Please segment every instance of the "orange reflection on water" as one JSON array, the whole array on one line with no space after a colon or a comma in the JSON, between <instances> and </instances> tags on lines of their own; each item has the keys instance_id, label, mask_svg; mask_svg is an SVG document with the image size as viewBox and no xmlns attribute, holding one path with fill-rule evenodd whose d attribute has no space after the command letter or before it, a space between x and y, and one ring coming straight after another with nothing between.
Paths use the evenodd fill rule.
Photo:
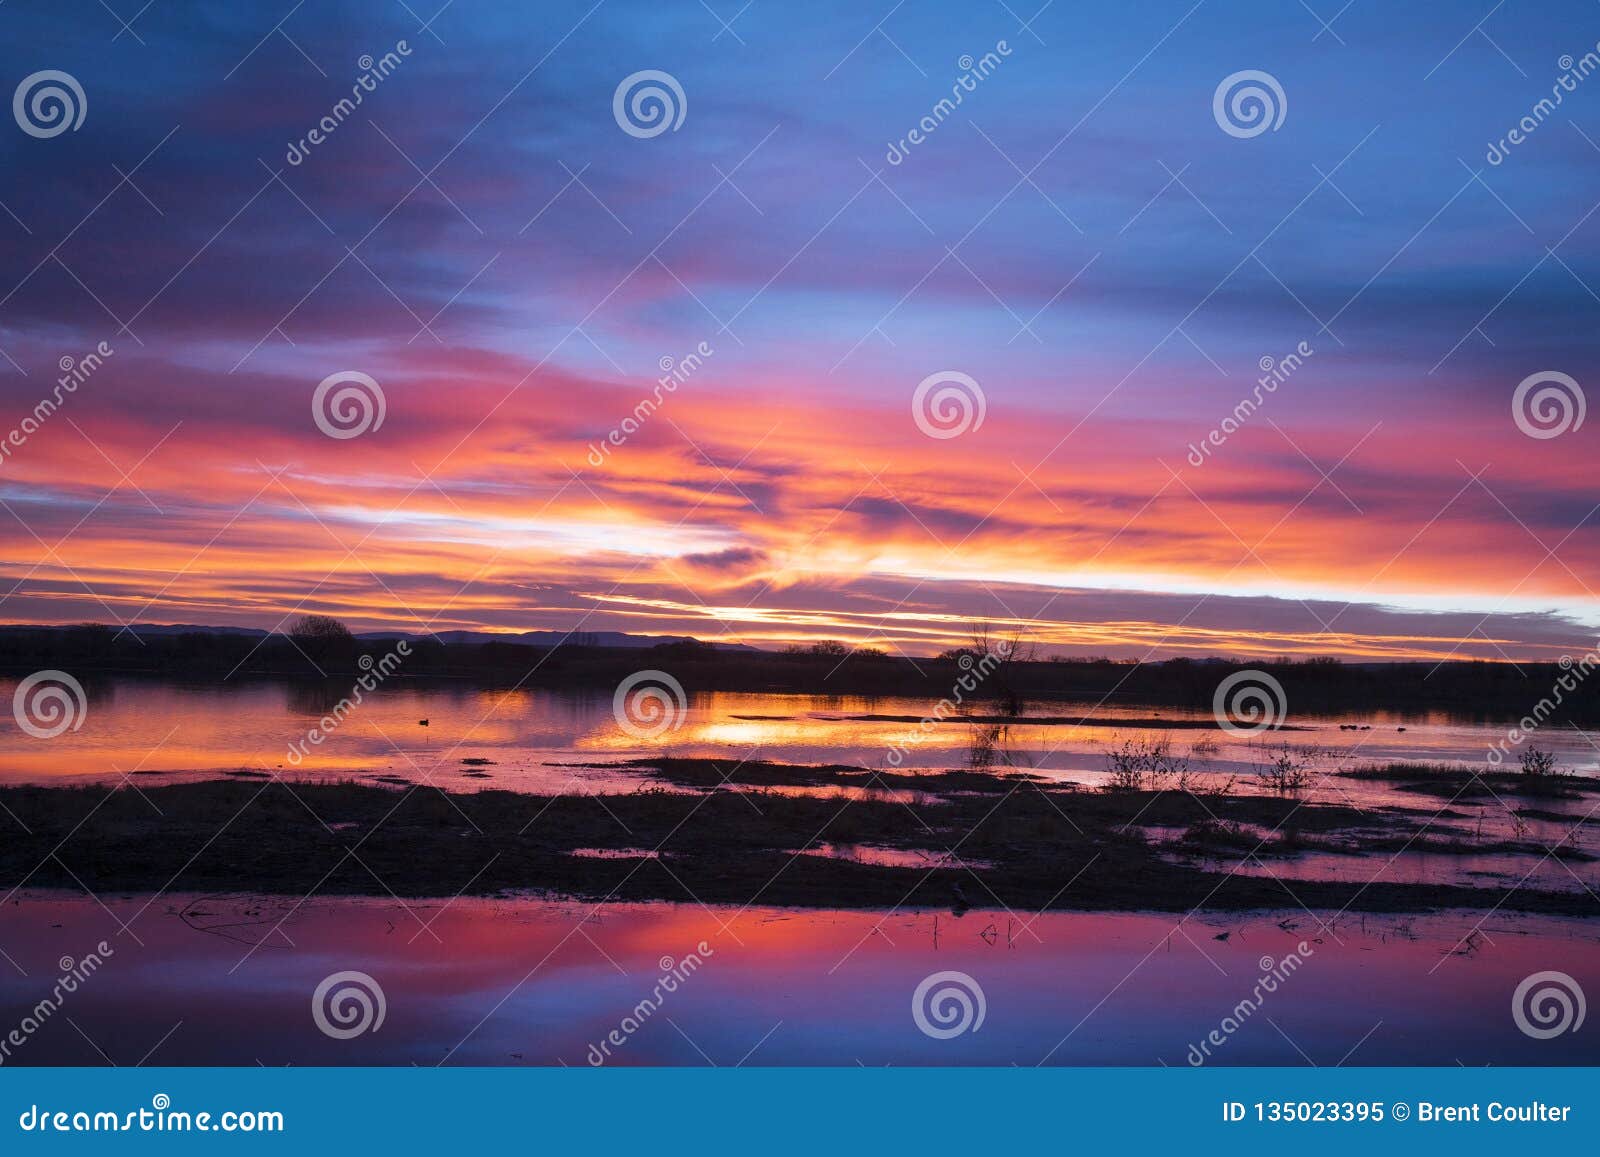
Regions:
<instances>
[{"instance_id":1,"label":"orange reflection on water","mask_svg":"<svg viewBox=\"0 0 1600 1157\"><path fill-rule=\"evenodd\" d=\"M1213 1064L1467 1064L1594 1064L1600 1057L1598 1038L1582 1031L1536 1041L1516 1029L1509 996L1523 978L1557 961L1575 977L1600 971L1600 948L1584 920L1497 914L1490 939L1468 940L1482 914L1356 917L1293 910L1222 917L1054 912L1023 917L1000 911L890 913L472 899L397 904L391 899L170 897L94 899L32 893L7 908L7 949L21 969L0 972L0 1016L14 1024L47 992L58 960L104 937L115 953L72 997L73 1026L56 1016L6 1063L74 1064L135 1063L160 1041L150 1064L481 1064L586 1065L594 1045L627 1021L626 1040L602 1059L616 1065L1186 1064L1187 1051L1250 993L1265 965L1297 952L1304 963L1269 996L1268 1016L1249 1017L1208 1060ZM311 994L327 976L346 969L366 973L386 995L383 1029L336 1041L319 1032L310 1013ZM917 1030L911 996L921 980L939 971L962 971L985 995L982 1030L938 1041ZM657 982L673 970L687 978L663 994Z\"/></svg>"}]
</instances>

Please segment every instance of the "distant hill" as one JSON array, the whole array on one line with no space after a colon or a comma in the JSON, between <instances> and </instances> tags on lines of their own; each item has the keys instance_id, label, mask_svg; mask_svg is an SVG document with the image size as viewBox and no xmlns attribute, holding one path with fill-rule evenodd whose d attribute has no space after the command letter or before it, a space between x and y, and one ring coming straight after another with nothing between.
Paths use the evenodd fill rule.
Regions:
<instances>
[{"instance_id":1,"label":"distant hill","mask_svg":"<svg viewBox=\"0 0 1600 1157\"><path fill-rule=\"evenodd\" d=\"M674 635L647 635L610 631L588 632L536 631L509 633L457 630L430 633L391 630L356 632L355 637L360 640L421 639L430 637L447 645L511 644L540 647L552 647L563 644L576 647L643 649L670 644L701 643L720 650L759 653L760 649L743 644L701 641L692 636ZM147 638L199 635L263 638L275 633L256 628L186 624L137 624L128 633ZM0 625L0 634L81 629L81 625L46 626L23 624Z\"/></svg>"},{"instance_id":2,"label":"distant hill","mask_svg":"<svg viewBox=\"0 0 1600 1157\"><path fill-rule=\"evenodd\" d=\"M262 629L226 626L211 626L188 624L154 625L137 624L130 629L130 633L148 637L171 636L190 634L205 634L239 636L254 638L265 637L270 633ZM24 630L33 631L65 628L18 625L0 628L4 630Z\"/></svg>"},{"instance_id":3,"label":"distant hill","mask_svg":"<svg viewBox=\"0 0 1600 1157\"><path fill-rule=\"evenodd\" d=\"M564 645L608 648L641 649L670 644L701 643L721 650L755 652L760 650L745 644L709 642L691 636L673 635L640 635L611 631L588 632L532 631L513 634L460 630L431 633L431 637L446 645L467 645L493 643L506 643L544 647ZM373 640L392 639L413 639L429 637L419 633L399 631L356 632L357 639Z\"/></svg>"}]
</instances>

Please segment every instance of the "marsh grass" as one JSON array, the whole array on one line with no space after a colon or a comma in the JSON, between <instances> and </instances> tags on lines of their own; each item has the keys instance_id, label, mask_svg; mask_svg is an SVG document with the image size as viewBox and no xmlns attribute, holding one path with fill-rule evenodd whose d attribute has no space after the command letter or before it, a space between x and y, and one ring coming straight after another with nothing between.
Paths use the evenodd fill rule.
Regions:
<instances>
[{"instance_id":1,"label":"marsh grass","mask_svg":"<svg viewBox=\"0 0 1600 1157\"><path fill-rule=\"evenodd\" d=\"M1318 748L1283 743L1263 750L1256 760L1256 770L1268 790L1279 795L1295 794L1309 788L1313 779L1313 769L1322 753Z\"/></svg>"},{"instance_id":2,"label":"marsh grass","mask_svg":"<svg viewBox=\"0 0 1600 1157\"><path fill-rule=\"evenodd\" d=\"M1106 789L1113 791L1163 791L1174 787L1188 792L1193 785L1188 757L1174 753L1169 736L1155 738L1136 737L1123 739L1107 753L1111 777Z\"/></svg>"}]
</instances>

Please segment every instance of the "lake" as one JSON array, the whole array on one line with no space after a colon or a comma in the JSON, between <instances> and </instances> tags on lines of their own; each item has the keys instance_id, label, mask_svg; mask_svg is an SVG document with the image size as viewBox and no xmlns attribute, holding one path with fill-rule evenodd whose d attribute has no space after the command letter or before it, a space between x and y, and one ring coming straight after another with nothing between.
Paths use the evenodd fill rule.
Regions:
<instances>
[{"instance_id":1,"label":"lake","mask_svg":"<svg viewBox=\"0 0 1600 1157\"><path fill-rule=\"evenodd\" d=\"M288 775L400 775L470 791L476 784L461 759L492 759L494 787L531 791L557 791L574 779L571 770L550 765L672 755L886 767L889 749L899 743L912 750L907 766L964 767L968 762L973 736L959 723L923 729L914 723L862 720L867 715L921 718L933 704L910 698L723 692L691 694L678 726L658 740L640 741L618 726L609 690L501 690L433 683L413 688L394 681L374 694L295 766L287 753L350 689L343 685L250 680L228 686L113 677L88 683L88 709L81 727L44 742L9 726L0 730L0 782L47 782L66 778L117 781L126 773L214 774L243 769L279 770ZM1482 766L1487 750L1505 737L1506 724L1474 721L1439 712L1418 714L1371 713L1289 719L1309 730L1281 733L1282 740L1324 748L1332 762L1445 761ZM1030 715L1086 719L1084 725L1035 725L1025 718L1013 727L1005 748L1013 763L1058 778L1091 781L1105 772L1107 745L1122 738L1162 734L1118 721L1147 718L1210 723L1210 712L1182 708L1054 702L1029 705ZM1211 772L1250 774L1261 744L1213 728L1172 733L1179 751L1205 740L1193 763ZM1552 727L1536 739L1566 766L1585 774L1600 774L1600 741L1586 732ZM639 781L590 769L579 778L588 790L634 790ZM10 701L18 681L0 678L0 699Z\"/></svg>"},{"instance_id":2,"label":"lake","mask_svg":"<svg viewBox=\"0 0 1600 1157\"><path fill-rule=\"evenodd\" d=\"M58 1064L478 1064L618 1064L1169 1064L1596 1064L1600 1050L1593 1030L1538 1039L1520 1030L1511 1003L1521 981L1549 970L1600 985L1600 927L1587 920L1486 911L1381 916L1304 911L1292 897L1295 878L1513 884L1591 894L1599 884L1592 861L1548 855L1557 840L1588 854L1587 800L1420 799L1388 783L1323 774L1396 759L1479 764L1504 727L1436 714L1291 718L1306 729L1273 738L1320 749L1310 799L1438 814L1436 833L1525 842L1527 853L1344 856L1316 851L1288 859L1218 859L1221 870L1273 876L1286 884L1281 911L1183 915L1132 912L836 911L657 903L597 904L534 894L429 900L188 894L83 896L24 889L6 898L0 925L0 1033L26 1018L56 981L58 968L107 943L106 960L5 1063ZM893 743L912 749L906 766L952 768L970 764L973 728L857 718L923 715L922 700L725 693L692 696L679 728L656 743L631 738L614 719L609 694L399 686L374 695L297 768L286 753L339 697L323 689L261 680L223 689L153 679L94 682L82 728L43 742L8 726L0 735L0 781L145 786L247 772L280 772L286 780L346 778L539 792L631 792L656 783L648 770L595 766L671 754L882 767ZM1200 773L1255 792L1262 745L1212 728L1168 731L1147 721L1206 720L1202 712L1119 706L1070 725L1019 721L1003 743L1003 759L1050 779L1096 787L1107 778L1107 749L1129 737L1169 735ZM312 1003L319 983L345 972L361 973L383 992L383 1023L342 1040L319 1030ZM913 1011L918 985L945 972L967 990L967 1028L946 1038L925 1033ZM1597 751L1588 735L1568 729L1537 739L1574 772L1595 775ZM658 981L705 944L699 968L664 996ZM871 856L886 851L812 843L801 854ZM1297 967L1262 997L1259 983L1292 956ZM1033 705L1033 715L1072 716L1074 704ZM1177 839L1152 826L1148 840Z\"/></svg>"},{"instance_id":3,"label":"lake","mask_svg":"<svg viewBox=\"0 0 1600 1157\"><path fill-rule=\"evenodd\" d=\"M1254 993L1263 968L1307 943L1305 961L1203 1060L1209 1064L1595 1064L1600 1054L1593 1030L1534 1040L1517 1029L1511 996L1525 976L1555 967L1584 980L1600 979L1600 945L1588 921L1495 915L1464 945L1482 916L1346 917L1324 930L1304 913L1226 918L1052 913L1021 919L999 912L901 913L702 910L692 905L594 905L515 899L398 904L393 901L169 896L144 910L141 898L69 899L31 895L7 910L3 939L15 963L0 979L0 1012L8 1029L48 990L59 956L77 956L91 939L110 935L115 953L17 1055L17 1063L86 1064L516 1064L577 1066L652 993L663 969L704 943L712 952L602 1063L630 1065L1189 1064L1190 1052ZM312 995L325 978L344 971L364 972L385 994L382 1026L347 1039L330 1038L314 1022ZM943 1040L922 1033L911 1010L918 983L940 971L961 971L985 994L982 1025Z\"/></svg>"}]
</instances>

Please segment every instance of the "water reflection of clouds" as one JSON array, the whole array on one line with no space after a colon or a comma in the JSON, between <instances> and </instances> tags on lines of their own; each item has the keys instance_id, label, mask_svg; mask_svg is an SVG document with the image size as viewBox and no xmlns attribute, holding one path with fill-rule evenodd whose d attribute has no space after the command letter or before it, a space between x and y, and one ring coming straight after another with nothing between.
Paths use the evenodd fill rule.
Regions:
<instances>
[{"instance_id":1,"label":"water reflection of clouds","mask_svg":"<svg viewBox=\"0 0 1600 1157\"><path fill-rule=\"evenodd\" d=\"M420 773L458 785L550 790L557 771L544 765L604 756L607 761L650 757L668 749L673 755L848 764L882 769L886 752L898 742L910 750L906 766L948 768L967 764L974 728L958 722L918 727L929 706L924 700L726 692L692 695L680 727L655 744L644 744L618 728L605 690L495 690L444 686L386 688L368 697L327 742L309 753L300 771L323 774ZM0 781L111 777L133 770L190 772L278 767L289 744L325 711L336 686L253 681L222 689L153 680L98 680L83 727L44 743L10 729L0 732ZM1210 730L1167 732L1117 724L1117 720L1210 718L1202 711L1054 703L1034 708L1070 721L1075 711L1090 712L1099 725L1016 723L1007 732L1006 755L1048 777L1092 780L1104 770L1106 744L1128 737L1170 735L1177 750L1191 750L1194 765L1218 773L1248 773L1258 751L1245 741ZM1337 759L1372 762L1403 760L1478 763L1502 728L1437 712L1413 716L1381 712L1310 721L1315 730L1283 738L1325 749ZM1588 773L1600 768L1600 751L1582 732L1554 729L1538 738L1567 766ZM463 758L491 758L487 780L464 779ZM1346 718L1371 730L1340 730ZM10 694L14 681L0 681L0 698ZM637 782L623 776L614 786Z\"/></svg>"},{"instance_id":2,"label":"water reflection of clouds","mask_svg":"<svg viewBox=\"0 0 1600 1157\"><path fill-rule=\"evenodd\" d=\"M121 951L70 1010L83 1035L64 1022L45 1026L18 1064L104 1064L85 1036L119 1063L131 1065L165 1037L150 1064L584 1064L585 1049L652 990L663 955L677 959L705 939L716 953L608 1063L627 1065L780 1064L1037 1064L1181 1064L1185 1046L1234 1006L1263 953L1277 954L1312 932L1306 913L1247 914L1212 924L1188 921L1189 939L1173 933L1178 914L1046 913L1024 927L1005 912L902 913L704 909L689 905L614 905L475 899L417 904L411 914L391 900L312 899L298 908L283 939L253 951L231 938L199 932L174 916L198 898L169 897L134 922L145 947ZM1272 1020L1319 1063L1336 1062L1382 1021L1347 1064L1596 1063L1596 1043L1584 1034L1532 1042L1501 1012L1514 985L1557 953L1576 976L1600 971L1600 950L1583 921L1497 915L1494 950L1452 956L1477 914L1348 918L1273 1000ZM27 895L7 912L7 948L30 975L0 974L0 1010L7 1016L33 1006L37 981L66 947L112 921L91 899ZM913 1026L910 991L929 971L954 968L979 979L990 997L984 1029L951 1041L931 1041ZM313 1023L310 994L325 976L350 968L375 977L387 996L387 1017L379 1032L330 1040ZM1299 1064L1305 1062L1271 1025L1260 1022L1231 1038L1220 1064ZM111 913L128 921L143 901L112 899ZM214 920L227 922L231 900L205 897ZM1243 932L1222 943L1211 937L1222 929Z\"/></svg>"}]
</instances>

